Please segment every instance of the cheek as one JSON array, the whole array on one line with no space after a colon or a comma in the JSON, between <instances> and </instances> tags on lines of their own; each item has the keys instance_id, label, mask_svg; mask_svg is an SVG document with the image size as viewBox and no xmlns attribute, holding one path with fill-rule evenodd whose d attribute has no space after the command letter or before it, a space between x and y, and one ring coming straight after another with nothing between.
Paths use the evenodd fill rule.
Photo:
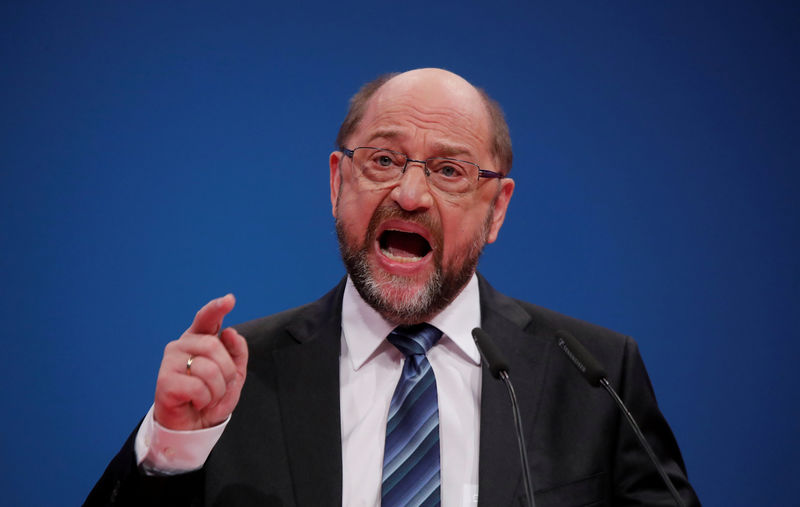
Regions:
<instances>
[{"instance_id":1,"label":"cheek","mask_svg":"<svg viewBox=\"0 0 800 507\"><path fill-rule=\"evenodd\" d=\"M474 213L469 210L462 207L458 207L450 209L441 215L442 230L444 241L444 253L446 258L454 258L464 253L465 246L472 241L476 233Z\"/></svg>"},{"instance_id":2,"label":"cheek","mask_svg":"<svg viewBox=\"0 0 800 507\"><path fill-rule=\"evenodd\" d=\"M473 249L476 241L483 243L487 239L486 232L487 219L490 209L486 202L480 201L474 201L469 205L464 205L449 209L447 213L442 215L442 226L445 237L445 245L444 252L446 258L457 259L469 254Z\"/></svg>"},{"instance_id":3,"label":"cheek","mask_svg":"<svg viewBox=\"0 0 800 507\"><path fill-rule=\"evenodd\" d=\"M338 202L336 212L336 216L345 226L350 235L356 237L361 241L366 237L366 230L371 219L376 209L387 195L385 191L364 190L354 189L345 181L338 196Z\"/></svg>"},{"instance_id":4,"label":"cheek","mask_svg":"<svg viewBox=\"0 0 800 507\"><path fill-rule=\"evenodd\" d=\"M363 232L369 219L368 215L358 200L351 197L342 196L339 201L337 209L337 217L340 222L344 224L350 235L363 239Z\"/></svg>"}]
</instances>

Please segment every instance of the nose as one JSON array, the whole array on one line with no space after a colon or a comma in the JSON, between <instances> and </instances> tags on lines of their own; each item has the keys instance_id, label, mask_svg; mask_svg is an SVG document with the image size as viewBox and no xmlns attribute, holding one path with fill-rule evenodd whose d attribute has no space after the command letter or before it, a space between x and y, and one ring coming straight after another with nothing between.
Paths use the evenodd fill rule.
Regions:
<instances>
[{"instance_id":1,"label":"nose","mask_svg":"<svg viewBox=\"0 0 800 507\"><path fill-rule=\"evenodd\" d=\"M392 191L391 196L396 203L402 208L408 211L431 208L433 201L428 182L427 170L424 163L409 160L404 173L399 182Z\"/></svg>"}]
</instances>

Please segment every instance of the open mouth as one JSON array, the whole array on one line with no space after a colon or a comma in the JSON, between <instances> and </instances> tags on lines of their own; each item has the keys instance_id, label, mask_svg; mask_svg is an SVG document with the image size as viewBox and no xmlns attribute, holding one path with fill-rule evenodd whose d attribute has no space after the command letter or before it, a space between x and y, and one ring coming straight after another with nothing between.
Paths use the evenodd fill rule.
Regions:
<instances>
[{"instance_id":1,"label":"open mouth","mask_svg":"<svg viewBox=\"0 0 800 507\"><path fill-rule=\"evenodd\" d=\"M432 249L428 241L420 235L412 232L407 232L395 230L385 230L378 238L379 246L382 253L391 260L398 262L416 262L422 260Z\"/></svg>"}]
</instances>

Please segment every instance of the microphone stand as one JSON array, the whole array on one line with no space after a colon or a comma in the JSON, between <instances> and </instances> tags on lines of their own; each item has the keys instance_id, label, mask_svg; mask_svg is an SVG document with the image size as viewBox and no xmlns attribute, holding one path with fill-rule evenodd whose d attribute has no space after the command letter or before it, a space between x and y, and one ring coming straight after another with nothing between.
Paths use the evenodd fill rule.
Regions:
<instances>
[{"instance_id":1,"label":"microphone stand","mask_svg":"<svg viewBox=\"0 0 800 507\"><path fill-rule=\"evenodd\" d=\"M526 447L522 427L520 414L516 395L508 374L506 370L500 370L499 376L506 386L511 402L517 438L525 489L529 507L535 507L535 504Z\"/></svg>"},{"instance_id":2,"label":"microphone stand","mask_svg":"<svg viewBox=\"0 0 800 507\"><path fill-rule=\"evenodd\" d=\"M516 395L508 374L509 368L507 361L488 334L480 328L474 328L472 334L477 348L485 365L494 377L503 381L508 391L511 402L515 428L517 437L526 496L528 503L528 507L535 507L535 503L525 442L523 433L521 416Z\"/></svg>"},{"instance_id":3,"label":"microphone stand","mask_svg":"<svg viewBox=\"0 0 800 507\"><path fill-rule=\"evenodd\" d=\"M671 494L674 500L679 507L686 507L675 487L662 467L658 465L658 461L654 452L644 436L634 418L605 377L599 379L600 385L607 391L627 419L641 444L647 453L651 461L656 464L656 468Z\"/></svg>"}]
</instances>

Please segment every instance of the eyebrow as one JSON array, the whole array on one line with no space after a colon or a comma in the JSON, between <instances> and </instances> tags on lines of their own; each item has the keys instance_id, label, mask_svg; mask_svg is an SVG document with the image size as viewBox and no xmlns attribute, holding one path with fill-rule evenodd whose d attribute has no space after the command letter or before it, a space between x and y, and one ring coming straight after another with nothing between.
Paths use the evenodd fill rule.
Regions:
<instances>
[{"instance_id":1,"label":"eyebrow","mask_svg":"<svg viewBox=\"0 0 800 507\"><path fill-rule=\"evenodd\" d=\"M438 141L433 144L433 147L438 156L449 157L464 155L469 155L471 158L473 155L470 149L466 146Z\"/></svg>"},{"instance_id":2,"label":"eyebrow","mask_svg":"<svg viewBox=\"0 0 800 507\"><path fill-rule=\"evenodd\" d=\"M474 156L471 151L467 146L440 141L432 143L435 156L444 157L452 157L462 155ZM383 129L375 132L369 137L367 142L370 143L377 139L395 140L396 139L402 137L401 131L393 129Z\"/></svg>"},{"instance_id":3,"label":"eyebrow","mask_svg":"<svg viewBox=\"0 0 800 507\"><path fill-rule=\"evenodd\" d=\"M367 142L370 143L376 139L383 138L388 140L392 140L401 137L401 132L397 130L389 129L385 129L383 130L378 130L369 137Z\"/></svg>"}]
</instances>

